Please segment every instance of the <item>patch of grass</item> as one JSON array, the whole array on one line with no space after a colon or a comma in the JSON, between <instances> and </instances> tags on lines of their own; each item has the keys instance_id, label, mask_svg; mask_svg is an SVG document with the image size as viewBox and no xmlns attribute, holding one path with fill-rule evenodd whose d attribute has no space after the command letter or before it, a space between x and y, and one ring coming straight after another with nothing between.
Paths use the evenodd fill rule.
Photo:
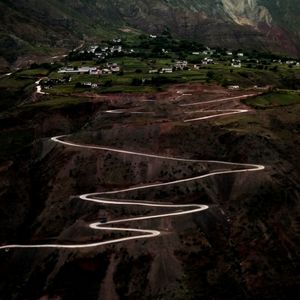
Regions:
<instances>
[{"instance_id":1,"label":"patch of grass","mask_svg":"<svg viewBox=\"0 0 300 300\"><path fill-rule=\"evenodd\" d=\"M104 88L106 87L104 87L100 89L100 93L146 93L155 92L156 90L156 88L152 86L126 86L122 85L122 86L115 85L115 86Z\"/></svg>"},{"instance_id":2,"label":"patch of grass","mask_svg":"<svg viewBox=\"0 0 300 300\"><path fill-rule=\"evenodd\" d=\"M90 101L86 98L66 97L60 96L54 96L43 101L24 105L23 108L29 109L38 108L56 109L61 108L73 106L74 106Z\"/></svg>"},{"instance_id":3,"label":"patch of grass","mask_svg":"<svg viewBox=\"0 0 300 300\"><path fill-rule=\"evenodd\" d=\"M76 91L73 85L58 85L46 90L46 92L54 95L58 94L60 95L62 94L67 95L71 93L76 92ZM81 89L80 91L82 91Z\"/></svg>"},{"instance_id":4,"label":"patch of grass","mask_svg":"<svg viewBox=\"0 0 300 300\"><path fill-rule=\"evenodd\" d=\"M43 68L40 68L36 69L28 69L20 71L14 74L18 77L35 77L36 79L36 76L47 76L49 74L49 70Z\"/></svg>"},{"instance_id":5,"label":"patch of grass","mask_svg":"<svg viewBox=\"0 0 300 300\"><path fill-rule=\"evenodd\" d=\"M14 75L0 79L0 88L10 89L17 90L21 89L31 84L34 84L35 81L33 79L25 78L27 79L19 78L15 77Z\"/></svg>"},{"instance_id":6,"label":"patch of grass","mask_svg":"<svg viewBox=\"0 0 300 300\"><path fill-rule=\"evenodd\" d=\"M295 104L300 104L300 94L296 93L288 92L274 92L270 93L253 98L251 98L244 100L244 103L248 105L257 109L262 109L275 107L292 105Z\"/></svg>"}]
</instances>

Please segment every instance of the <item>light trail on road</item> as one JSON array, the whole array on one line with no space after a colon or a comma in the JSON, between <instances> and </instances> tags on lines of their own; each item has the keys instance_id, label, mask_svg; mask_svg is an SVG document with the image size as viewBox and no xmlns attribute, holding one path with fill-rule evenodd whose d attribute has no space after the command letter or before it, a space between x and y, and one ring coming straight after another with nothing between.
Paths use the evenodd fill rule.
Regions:
<instances>
[{"instance_id":1,"label":"light trail on road","mask_svg":"<svg viewBox=\"0 0 300 300\"><path fill-rule=\"evenodd\" d=\"M197 102L185 104L181 104L180 107L184 107L195 106L199 105L204 104L216 103L221 102L235 100L239 100L255 96L259 95L257 94L246 94L248 95L244 95L238 96L225 98L212 100L209 101Z\"/></svg>"},{"instance_id":2,"label":"light trail on road","mask_svg":"<svg viewBox=\"0 0 300 300\"><path fill-rule=\"evenodd\" d=\"M8 76L12 75L12 73L7 73L2 75L1 74L0 79L7 77L10 77Z\"/></svg>"},{"instance_id":3,"label":"light trail on road","mask_svg":"<svg viewBox=\"0 0 300 300\"><path fill-rule=\"evenodd\" d=\"M80 200L99 204L123 206L138 206L156 208L172 208L177 210L173 212L113 220L104 223L98 222L90 224L89 228L96 230L134 234L130 236L92 243L66 245L62 244L19 245L16 244L0 246L0 250L19 249L49 248L66 249L75 249L90 248L113 244L133 240L153 238L158 236L162 233L157 230L122 227L113 227L112 225L117 224L163 218L199 213L209 209L209 205L195 204L187 204L181 205L145 202L115 199L108 198L108 196L129 192L169 186L199 180L213 176L228 174L244 173L261 171L265 169L264 165L254 164L248 164L210 160L200 160L167 156L131 151L103 146L87 145L66 141L67 136L51 137L52 141L66 147L72 147L81 150L92 150L116 153L124 155L137 156L148 158L190 163L212 163L221 164L228 167L238 167L238 169L218 170L202 175L166 182L151 184L146 184L123 189L104 192L87 194L79 196ZM202 110L186 112L184 114L203 113L211 113L220 112L220 114L213 114L213 115L184 120L184 122L192 122L229 115L248 112L248 110L242 109L225 109L223 110ZM192 106L207 103L221 102L223 101L241 99L252 96L255 94L214 100L189 104L180 106ZM123 110L114 110L105 112L109 113L123 113Z\"/></svg>"}]
</instances>

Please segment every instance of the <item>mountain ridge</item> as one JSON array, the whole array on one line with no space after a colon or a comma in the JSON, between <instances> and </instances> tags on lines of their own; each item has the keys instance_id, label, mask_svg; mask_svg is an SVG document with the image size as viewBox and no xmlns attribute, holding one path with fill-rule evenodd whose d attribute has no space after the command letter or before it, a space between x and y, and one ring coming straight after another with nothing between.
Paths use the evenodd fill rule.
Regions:
<instances>
[{"instance_id":1,"label":"mountain ridge","mask_svg":"<svg viewBox=\"0 0 300 300\"><path fill-rule=\"evenodd\" d=\"M300 5L294 0L283 1L255 0L163 0L130 0L98 1L79 0L75 1L65 0L61 1L51 0L41 2L34 0L25 1L21 0L14 1L6 0L0 0L0 9L6 13L1 15L0 38L0 56L7 62L11 64L24 55L30 53L43 54L51 49L60 48L65 48L69 49L78 44L78 40L97 40L124 33L121 32L124 27L147 33L161 33L167 26L173 35L178 37L197 40L210 46L220 46L236 48L249 48L295 55L300 56L300 40L299 19Z\"/></svg>"}]
</instances>

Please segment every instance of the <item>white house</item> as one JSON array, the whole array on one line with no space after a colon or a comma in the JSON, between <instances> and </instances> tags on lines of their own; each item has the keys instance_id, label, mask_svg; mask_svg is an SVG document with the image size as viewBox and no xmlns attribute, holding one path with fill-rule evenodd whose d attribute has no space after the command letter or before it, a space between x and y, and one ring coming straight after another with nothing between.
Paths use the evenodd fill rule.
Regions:
<instances>
[{"instance_id":1,"label":"white house","mask_svg":"<svg viewBox=\"0 0 300 300\"><path fill-rule=\"evenodd\" d=\"M211 58L205 57L202 61L202 65L204 65L213 64L214 62L215 61Z\"/></svg>"},{"instance_id":2,"label":"white house","mask_svg":"<svg viewBox=\"0 0 300 300\"><path fill-rule=\"evenodd\" d=\"M173 68L162 68L160 72L161 74L164 73L173 73Z\"/></svg>"},{"instance_id":3,"label":"white house","mask_svg":"<svg viewBox=\"0 0 300 300\"><path fill-rule=\"evenodd\" d=\"M96 49L99 47L97 46L90 46L88 50L88 53L95 53Z\"/></svg>"},{"instance_id":4,"label":"white house","mask_svg":"<svg viewBox=\"0 0 300 300\"><path fill-rule=\"evenodd\" d=\"M62 68L58 70L58 73L65 74L89 74L90 72L90 67L81 67L76 69L74 68L65 67L67 68Z\"/></svg>"},{"instance_id":5,"label":"white house","mask_svg":"<svg viewBox=\"0 0 300 300\"><path fill-rule=\"evenodd\" d=\"M116 52L120 52L118 53L122 52L122 46L114 46L110 48L110 52L112 53Z\"/></svg>"},{"instance_id":6,"label":"white house","mask_svg":"<svg viewBox=\"0 0 300 300\"><path fill-rule=\"evenodd\" d=\"M110 70L114 73L120 72L120 66L119 68L118 64L114 63L110 66Z\"/></svg>"},{"instance_id":7,"label":"white house","mask_svg":"<svg viewBox=\"0 0 300 300\"><path fill-rule=\"evenodd\" d=\"M286 61L286 64L289 65L293 65L297 62L293 61Z\"/></svg>"},{"instance_id":8,"label":"white house","mask_svg":"<svg viewBox=\"0 0 300 300\"><path fill-rule=\"evenodd\" d=\"M109 69L106 68L102 69L102 74L112 74L112 71Z\"/></svg>"},{"instance_id":9,"label":"white house","mask_svg":"<svg viewBox=\"0 0 300 300\"><path fill-rule=\"evenodd\" d=\"M238 85L232 85L228 86L228 89L231 90L239 90L240 88L240 86Z\"/></svg>"},{"instance_id":10,"label":"white house","mask_svg":"<svg viewBox=\"0 0 300 300\"><path fill-rule=\"evenodd\" d=\"M237 68L241 68L242 66L241 62L242 61L238 60L233 59L231 65L233 67Z\"/></svg>"},{"instance_id":11,"label":"white house","mask_svg":"<svg viewBox=\"0 0 300 300\"><path fill-rule=\"evenodd\" d=\"M152 69L154 70L149 70L149 74L154 74L160 72L156 69Z\"/></svg>"},{"instance_id":12,"label":"white house","mask_svg":"<svg viewBox=\"0 0 300 300\"><path fill-rule=\"evenodd\" d=\"M58 73L63 74L86 74L97 75L101 74L101 70L97 67L83 67L75 68L69 67L65 67L58 70Z\"/></svg>"},{"instance_id":13,"label":"white house","mask_svg":"<svg viewBox=\"0 0 300 300\"><path fill-rule=\"evenodd\" d=\"M74 68L64 67L66 68L60 68L58 71L58 73L63 73L61 74L68 73L77 73L77 69L75 72Z\"/></svg>"},{"instance_id":14,"label":"white house","mask_svg":"<svg viewBox=\"0 0 300 300\"><path fill-rule=\"evenodd\" d=\"M98 84L89 82L86 82L82 83L83 86L93 88L97 88L98 86Z\"/></svg>"},{"instance_id":15,"label":"white house","mask_svg":"<svg viewBox=\"0 0 300 300\"><path fill-rule=\"evenodd\" d=\"M122 39L120 38L114 38L113 41L115 43L121 43L122 41Z\"/></svg>"},{"instance_id":16,"label":"white house","mask_svg":"<svg viewBox=\"0 0 300 300\"><path fill-rule=\"evenodd\" d=\"M96 67L94 68L90 68L90 70L89 74L92 75L100 75L101 73L101 71Z\"/></svg>"},{"instance_id":17,"label":"white house","mask_svg":"<svg viewBox=\"0 0 300 300\"><path fill-rule=\"evenodd\" d=\"M176 61L175 65L174 66L175 68L183 70L181 69L183 69L187 67L188 66L188 62L186 61Z\"/></svg>"}]
</instances>

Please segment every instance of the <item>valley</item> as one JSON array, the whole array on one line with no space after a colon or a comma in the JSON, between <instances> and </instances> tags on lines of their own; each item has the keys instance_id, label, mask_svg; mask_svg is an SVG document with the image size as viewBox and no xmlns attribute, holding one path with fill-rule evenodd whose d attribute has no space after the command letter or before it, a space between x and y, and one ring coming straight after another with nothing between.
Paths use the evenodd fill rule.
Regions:
<instances>
[{"instance_id":1,"label":"valley","mask_svg":"<svg viewBox=\"0 0 300 300\"><path fill-rule=\"evenodd\" d=\"M36 64L1 76L0 153L0 279L0 297L4 299L73 300L92 299L297 299L299 276L299 172L299 124L300 104L298 59L263 52L206 47L198 43L175 39L166 32L163 36L143 35L129 40L116 37L98 44L86 43L66 56L45 64Z\"/></svg>"}]
</instances>

